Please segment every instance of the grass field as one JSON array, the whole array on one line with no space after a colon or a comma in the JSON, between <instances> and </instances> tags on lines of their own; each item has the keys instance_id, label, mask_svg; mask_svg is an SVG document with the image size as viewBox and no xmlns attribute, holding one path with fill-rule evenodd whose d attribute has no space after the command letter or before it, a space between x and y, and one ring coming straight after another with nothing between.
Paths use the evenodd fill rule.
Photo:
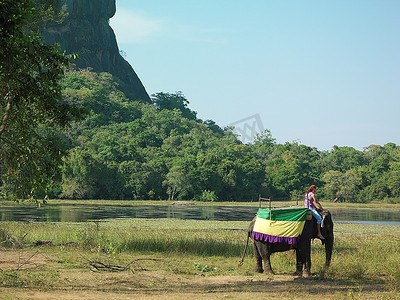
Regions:
<instances>
[{"instance_id":1,"label":"grass field","mask_svg":"<svg viewBox=\"0 0 400 300\"><path fill-rule=\"evenodd\" d=\"M266 297L280 299L320 298L339 299L400 299L400 226L380 225L360 225L345 223L335 224L335 241L332 264L330 270L324 271L324 251L320 242L315 240L312 246L312 278L301 278L293 276L295 269L295 255L293 251L273 254L271 261L276 275L254 274L253 249L249 249L243 266L239 268L238 263L244 247L248 222L236 221L207 221L164 219L123 219L102 222L82 223L36 223L0 222L0 254L0 299L204 299L254 299L258 297Z\"/></svg>"}]
</instances>

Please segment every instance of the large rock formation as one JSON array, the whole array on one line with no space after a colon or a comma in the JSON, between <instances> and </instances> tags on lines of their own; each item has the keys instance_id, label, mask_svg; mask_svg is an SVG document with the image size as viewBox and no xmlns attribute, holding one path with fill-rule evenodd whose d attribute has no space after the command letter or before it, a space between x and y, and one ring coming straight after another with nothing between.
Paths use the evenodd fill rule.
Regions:
<instances>
[{"instance_id":1,"label":"large rock formation","mask_svg":"<svg viewBox=\"0 0 400 300\"><path fill-rule=\"evenodd\" d=\"M59 43L62 49L68 54L74 53L78 54L78 58L74 62L77 68L91 68L96 72L108 72L119 78L125 84L122 88L126 95L132 99L150 102L150 99L143 85L135 72L128 62L120 55L114 32L109 24L109 19L114 16L116 9L116 4L115 0L53 0L54 8L67 12L69 16L60 24L51 24L42 32L45 42L49 44Z\"/></svg>"}]
</instances>

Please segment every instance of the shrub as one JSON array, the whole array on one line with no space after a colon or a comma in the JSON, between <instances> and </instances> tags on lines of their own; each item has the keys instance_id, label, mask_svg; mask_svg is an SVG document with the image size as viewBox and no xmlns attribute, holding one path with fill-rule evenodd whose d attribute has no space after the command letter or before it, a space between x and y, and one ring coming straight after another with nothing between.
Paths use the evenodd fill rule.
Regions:
<instances>
[{"instance_id":1,"label":"shrub","mask_svg":"<svg viewBox=\"0 0 400 300\"><path fill-rule=\"evenodd\" d=\"M200 200L200 201L209 202L214 202L218 201L218 198L214 191L206 190L205 189L202 193Z\"/></svg>"}]
</instances>

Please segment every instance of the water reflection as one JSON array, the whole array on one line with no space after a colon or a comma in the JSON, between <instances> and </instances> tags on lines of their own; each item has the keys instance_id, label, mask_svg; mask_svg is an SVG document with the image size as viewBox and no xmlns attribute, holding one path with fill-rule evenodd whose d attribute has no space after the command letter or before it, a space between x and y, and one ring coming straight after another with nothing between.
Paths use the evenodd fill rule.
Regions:
<instances>
[{"instance_id":1,"label":"water reflection","mask_svg":"<svg viewBox=\"0 0 400 300\"><path fill-rule=\"evenodd\" d=\"M38 208L34 206L16 205L4 205L0 206L0 211L1 221L21 221L28 222L32 221L47 222L84 222L105 219L130 218L171 218L184 219L207 220L234 221L248 221L252 219L257 211L258 207L199 206L177 206L173 205L159 206L150 205L132 206L106 205L89 205L85 204L67 205L53 205L49 204ZM339 209L330 211L335 222L352 222L374 224L383 224L400 225L400 211L388 210L360 210Z\"/></svg>"}]
</instances>

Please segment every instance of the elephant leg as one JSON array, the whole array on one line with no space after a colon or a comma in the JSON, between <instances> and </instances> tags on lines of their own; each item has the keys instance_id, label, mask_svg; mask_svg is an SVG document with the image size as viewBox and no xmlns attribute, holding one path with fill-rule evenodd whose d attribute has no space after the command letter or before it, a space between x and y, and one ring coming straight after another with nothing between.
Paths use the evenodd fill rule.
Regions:
<instances>
[{"instance_id":1,"label":"elephant leg","mask_svg":"<svg viewBox=\"0 0 400 300\"><path fill-rule=\"evenodd\" d=\"M311 276L311 240L306 242L304 246L304 261L303 259L304 265L303 277L307 277Z\"/></svg>"},{"instance_id":2,"label":"elephant leg","mask_svg":"<svg viewBox=\"0 0 400 300\"><path fill-rule=\"evenodd\" d=\"M294 275L297 276L302 276L303 272L303 268L304 264L301 250L296 249L296 271Z\"/></svg>"},{"instance_id":3,"label":"elephant leg","mask_svg":"<svg viewBox=\"0 0 400 300\"><path fill-rule=\"evenodd\" d=\"M311 256L309 251L306 256L306 260L305 261L303 275L304 277L308 277L311 276Z\"/></svg>"},{"instance_id":4,"label":"elephant leg","mask_svg":"<svg viewBox=\"0 0 400 300\"><path fill-rule=\"evenodd\" d=\"M307 244L303 244L301 248L300 246L296 251L296 269L295 276L302 276L307 277L311 276L311 248L310 246L309 248Z\"/></svg>"},{"instance_id":5,"label":"elephant leg","mask_svg":"<svg viewBox=\"0 0 400 300\"><path fill-rule=\"evenodd\" d=\"M267 253L266 257L263 258L264 264L264 273L267 274L274 274L273 270L272 269L270 261L270 257L271 253Z\"/></svg>"},{"instance_id":6,"label":"elephant leg","mask_svg":"<svg viewBox=\"0 0 400 300\"><path fill-rule=\"evenodd\" d=\"M257 264L261 263L261 259L264 264L264 269L263 273L270 274L274 274L271 267L270 258L271 252L270 245L267 243L259 241L255 241L255 245L256 245L259 257L258 259L256 256L256 267L257 269ZM262 267L258 269L258 270L262 270Z\"/></svg>"},{"instance_id":7,"label":"elephant leg","mask_svg":"<svg viewBox=\"0 0 400 300\"><path fill-rule=\"evenodd\" d=\"M253 246L255 261L255 267L254 271L257 273L263 273L262 260L262 258L259 252L256 241L254 241Z\"/></svg>"}]
</instances>

